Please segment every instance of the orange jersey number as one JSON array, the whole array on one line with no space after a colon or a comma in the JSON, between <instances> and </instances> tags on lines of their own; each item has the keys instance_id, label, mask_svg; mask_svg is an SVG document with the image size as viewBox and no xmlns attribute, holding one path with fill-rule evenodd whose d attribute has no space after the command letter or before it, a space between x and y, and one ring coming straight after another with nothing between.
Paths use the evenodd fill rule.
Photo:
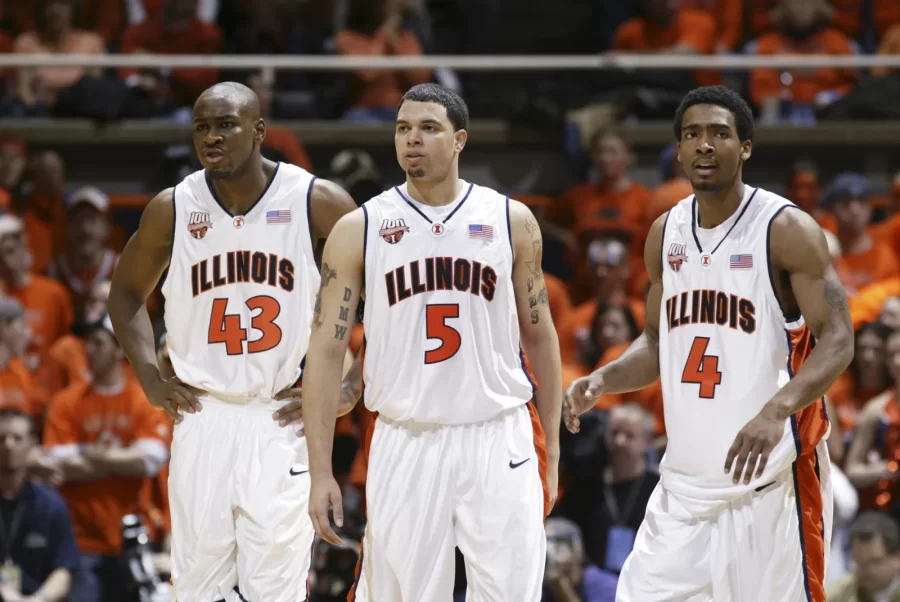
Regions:
<instances>
[{"instance_id":1,"label":"orange jersey number","mask_svg":"<svg viewBox=\"0 0 900 602\"><path fill-rule=\"evenodd\" d=\"M712 400L715 396L715 390L722 380L722 373L718 371L718 356L705 354L710 340L708 337L695 337L688 358L683 371L682 383L699 384L699 397Z\"/></svg>"},{"instance_id":2,"label":"orange jersey number","mask_svg":"<svg viewBox=\"0 0 900 602\"><path fill-rule=\"evenodd\" d=\"M446 361L452 357L459 351L461 344L461 337L459 331L445 323L447 318L459 318L459 304L431 304L426 306L426 335L429 340L436 339L442 342L436 349L425 352L425 364L432 364Z\"/></svg>"},{"instance_id":3,"label":"orange jersey number","mask_svg":"<svg viewBox=\"0 0 900 602\"><path fill-rule=\"evenodd\" d=\"M257 339L249 342L247 346L247 353L257 353L267 351L275 347L282 341L282 331L273 321L279 316L281 309L277 300L270 296L262 295L249 299L246 303L251 312L261 310L258 314L251 318L251 328L259 331L263 334ZM218 298L213 301L208 333L208 344L225 343L227 355L239 355L243 353L243 341L248 340L248 329L241 327L241 316L226 313L228 298Z\"/></svg>"}]
</instances>

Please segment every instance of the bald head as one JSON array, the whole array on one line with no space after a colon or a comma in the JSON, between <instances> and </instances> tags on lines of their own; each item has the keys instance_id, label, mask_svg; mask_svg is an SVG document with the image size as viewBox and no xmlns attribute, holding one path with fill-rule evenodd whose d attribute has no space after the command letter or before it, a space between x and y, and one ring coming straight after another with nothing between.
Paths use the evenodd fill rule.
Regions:
<instances>
[{"instance_id":1,"label":"bald head","mask_svg":"<svg viewBox=\"0 0 900 602\"><path fill-rule=\"evenodd\" d=\"M256 94L251 88L236 82L223 82L210 87L201 94L194 106L195 115L201 107L213 102L217 104L227 104L243 118L256 119L261 117L260 103Z\"/></svg>"}]
</instances>

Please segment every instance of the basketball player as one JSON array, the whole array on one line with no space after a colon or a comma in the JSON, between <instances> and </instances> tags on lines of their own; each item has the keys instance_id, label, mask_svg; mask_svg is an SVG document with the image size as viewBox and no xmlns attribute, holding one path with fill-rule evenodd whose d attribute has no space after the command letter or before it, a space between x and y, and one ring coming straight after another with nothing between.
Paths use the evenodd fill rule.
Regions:
<instances>
[{"instance_id":1,"label":"basketball player","mask_svg":"<svg viewBox=\"0 0 900 602\"><path fill-rule=\"evenodd\" d=\"M406 184L384 192L338 222L324 252L321 292L316 310L304 388L310 403L304 408L312 481L310 513L318 535L333 543L341 542L329 524L328 509L331 505L337 526L342 524L341 493L331 471L331 453L341 374L331 364L344 356L358 298L364 293L365 360L363 364L366 406L378 414L371 443L366 493L368 519L355 600L406 602L451 600L456 545L466 558L469 601L537 602L540 598L545 555L544 503L538 454L529 401L534 397L547 442L546 478L551 504L556 496L559 425L562 397L558 340L552 323L541 266L542 237L533 215L523 204L458 178L458 159L467 139L468 108L460 97L439 85L423 84L409 89L400 104L395 133L396 158L407 175ZM536 392L523 349L541 386Z\"/></svg>"},{"instance_id":2,"label":"basketball player","mask_svg":"<svg viewBox=\"0 0 900 602\"><path fill-rule=\"evenodd\" d=\"M306 581L314 535L305 507L309 486L305 440L297 434L295 426L281 428L278 421L293 422L294 406L273 416L284 390L291 396L306 352L319 276L314 257L317 242L326 237L338 219L356 207L351 198L337 186L292 165L265 161L259 152L267 131L255 93L240 84L221 83L202 93L193 111L193 146L204 168L156 196L146 207L137 232L126 245L112 283L108 308L120 341L149 400L175 418L169 484L172 525L172 572L176 597L183 602L250 601L296 602L307 599ZM145 301L168 266L164 285L167 344L176 378L161 377Z\"/></svg>"},{"instance_id":3,"label":"basketball player","mask_svg":"<svg viewBox=\"0 0 900 602\"><path fill-rule=\"evenodd\" d=\"M590 409L600 394L637 391L661 377L668 445L660 467L661 479L649 502L644 522L637 533L620 532L611 542L607 558L633 548L622 570L616 599L621 602L696 601L822 602L832 509L826 436L828 425L822 396L853 358L853 333L844 290L832 267L825 239L816 221L785 198L742 182L742 167L752 154L753 126L751 110L739 96L722 86L694 89L683 100L674 120L679 160L695 192L655 221L645 246L645 261L651 280L645 330L622 357L570 385L566 406L567 427L576 432L578 415Z\"/></svg>"}]
</instances>

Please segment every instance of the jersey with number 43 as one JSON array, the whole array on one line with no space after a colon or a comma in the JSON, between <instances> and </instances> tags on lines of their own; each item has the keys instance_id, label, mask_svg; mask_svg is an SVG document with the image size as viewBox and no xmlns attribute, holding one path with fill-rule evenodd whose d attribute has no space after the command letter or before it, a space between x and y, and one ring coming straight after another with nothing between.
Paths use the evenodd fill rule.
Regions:
<instances>
[{"instance_id":1,"label":"jersey with number 43","mask_svg":"<svg viewBox=\"0 0 900 602\"><path fill-rule=\"evenodd\" d=\"M394 420L442 424L464 424L487 420L532 398L534 389L521 352L518 316L512 281L513 258L508 198L490 189L462 182L462 193L453 203L442 207L430 207L411 200L404 184L377 196L363 205L366 219L365 250L365 402L368 408ZM535 283L535 293L543 283Z\"/></svg>"},{"instance_id":2,"label":"jersey with number 43","mask_svg":"<svg viewBox=\"0 0 900 602\"><path fill-rule=\"evenodd\" d=\"M314 176L298 167L280 162L269 185L257 202L243 215L233 216L216 198L205 171L194 172L174 188L175 218L171 262L162 291L165 296L165 321L170 355L176 375L186 383L213 393L266 400L297 381L308 346L314 302L320 279L314 260L309 212Z\"/></svg>"},{"instance_id":3,"label":"jersey with number 43","mask_svg":"<svg viewBox=\"0 0 900 602\"><path fill-rule=\"evenodd\" d=\"M772 222L783 210L798 211L790 201L763 189L746 186L742 203L731 217L714 229L699 228L697 201L692 197L682 200L669 212L665 225L662 251L663 287L660 320L659 360L668 443L661 469L662 482L670 489L693 498L728 499L771 481L799 455L811 452L828 429L823 402L817 402L786 422L782 439L770 456L765 473L746 487L734 487L724 469L727 453L737 434L793 375L815 343L801 316L785 318L773 284L775 275L770 269L769 234Z\"/></svg>"}]
</instances>

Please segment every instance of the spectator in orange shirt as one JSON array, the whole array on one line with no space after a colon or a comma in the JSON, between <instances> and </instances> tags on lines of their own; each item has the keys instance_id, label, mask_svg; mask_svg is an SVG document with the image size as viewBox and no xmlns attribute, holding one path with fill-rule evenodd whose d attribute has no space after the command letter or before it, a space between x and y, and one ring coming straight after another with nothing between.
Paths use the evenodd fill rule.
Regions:
<instances>
[{"instance_id":1,"label":"spectator in orange shirt","mask_svg":"<svg viewBox=\"0 0 900 602\"><path fill-rule=\"evenodd\" d=\"M1 215L0 220L0 286L7 295L18 300L25 307L27 321L33 336L32 345L24 359L30 371L35 372L48 353L51 346L57 339L68 332L73 322L73 312L67 290L58 282L45 276L30 273L30 255L25 244L22 220L14 215Z\"/></svg>"},{"instance_id":2,"label":"spectator in orange shirt","mask_svg":"<svg viewBox=\"0 0 900 602\"><path fill-rule=\"evenodd\" d=\"M105 54L105 47L102 38L93 32L73 28L73 8L71 0L37 0L36 5L36 31L23 33L15 40L15 52L25 54ZM73 85L89 72L83 67L27 67L19 69L18 82L18 98L29 109L44 109L53 105L59 90Z\"/></svg>"},{"instance_id":3,"label":"spectator in orange shirt","mask_svg":"<svg viewBox=\"0 0 900 602\"><path fill-rule=\"evenodd\" d=\"M45 272L55 255L61 248L61 236L63 217L63 198L65 186L65 166L63 160L56 152L44 151L34 155L29 163L27 171L31 181L32 189L20 215L24 222L25 236L32 258L32 271L41 273Z\"/></svg>"},{"instance_id":4,"label":"spectator in orange shirt","mask_svg":"<svg viewBox=\"0 0 900 602\"><path fill-rule=\"evenodd\" d=\"M855 295L859 289L878 281L900 275L900 266L893 250L887 244L874 240L867 230L871 221L872 209L870 200L871 188L866 178L858 174L848 172L839 175L832 184L823 201L824 206L831 209L837 221L837 234L843 254L835 267L849 295Z\"/></svg>"},{"instance_id":5,"label":"spectator in orange shirt","mask_svg":"<svg viewBox=\"0 0 900 602\"><path fill-rule=\"evenodd\" d=\"M629 171L634 161L630 144L621 133L613 130L605 130L593 135L590 145L593 172L588 183L577 185L569 189L558 202L550 208L548 218L551 222L572 230L578 238L583 231L590 229L601 229L606 226L631 230L639 228L650 197L650 192L645 186L631 179Z\"/></svg>"},{"instance_id":6,"label":"spectator in orange shirt","mask_svg":"<svg viewBox=\"0 0 900 602\"><path fill-rule=\"evenodd\" d=\"M118 260L117 254L108 247L111 225L108 212L109 208L109 200L106 194L93 187L84 187L73 192L66 201L65 247L62 253L58 255L48 269L48 274L63 283L70 291L76 315L83 314L84 305L94 284L111 279Z\"/></svg>"},{"instance_id":7,"label":"spectator in orange shirt","mask_svg":"<svg viewBox=\"0 0 900 602\"><path fill-rule=\"evenodd\" d=\"M0 408L17 409L27 414L38 423L43 411L42 403L36 398L33 380L29 371L20 358L23 354L30 340L30 335L26 321L24 309L18 301L0 295Z\"/></svg>"},{"instance_id":8,"label":"spectator in orange shirt","mask_svg":"<svg viewBox=\"0 0 900 602\"><path fill-rule=\"evenodd\" d=\"M422 56L422 48L414 33L403 27L403 15L396 2L389 6L387 0L350 0L345 28L337 34L335 41L338 53L342 55L355 56ZM396 117L398 104L406 88L432 80L430 70L385 71L364 69L355 72L353 107L345 113L344 119L359 121L393 121Z\"/></svg>"},{"instance_id":9,"label":"spectator in orange shirt","mask_svg":"<svg viewBox=\"0 0 900 602\"><path fill-rule=\"evenodd\" d=\"M137 382L127 377L122 367L123 356L109 321L106 317L101 323L93 327L87 336L86 347L93 381L72 386L56 396L52 402L45 432L45 444L50 454L60 462L66 482L61 489L71 512L77 541L82 557L82 568L74 585L75 599L87 602L118 602L124 589L120 559L122 541L121 520L125 515L140 513L140 492L146 478L155 476L168 459L169 425L161 420L160 412L150 405Z\"/></svg>"},{"instance_id":10,"label":"spectator in orange shirt","mask_svg":"<svg viewBox=\"0 0 900 602\"><path fill-rule=\"evenodd\" d=\"M891 384L885 357L885 342L891 330L880 322L866 323L856 331L854 359L849 367L829 389L828 394L835 408L839 425L842 432L850 434L855 426L857 415L867 401L886 390Z\"/></svg>"},{"instance_id":11,"label":"spectator in orange shirt","mask_svg":"<svg viewBox=\"0 0 900 602\"><path fill-rule=\"evenodd\" d=\"M826 105L849 91L856 82L856 72L851 69L822 68L787 71L780 71L776 69L753 69L750 75L750 94L753 102L762 110L763 120L794 119L811 121L814 107ZM756 55L788 54L816 54L847 55L852 54L850 42L846 35L832 26L830 22L831 10L826 0L781 0L781 20L774 29L763 34L757 40ZM783 101L789 101L790 112L782 105Z\"/></svg>"},{"instance_id":12,"label":"spectator in orange shirt","mask_svg":"<svg viewBox=\"0 0 900 602\"><path fill-rule=\"evenodd\" d=\"M588 337L581 341L580 363L586 370L591 371L600 361L607 350L618 345L628 344L635 340L641 333L630 307L626 305L606 305L598 307L592 323L591 329Z\"/></svg>"},{"instance_id":13,"label":"spectator in orange shirt","mask_svg":"<svg viewBox=\"0 0 900 602\"><path fill-rule=\"evenodd\" d=\"M679 8L677 0L641 0L641 10L643 16L630 20L619 26L615 34L614 45L615 50L629 52L644 52L670 54L708 54L713 52L716 41L716 26L714 18L706 11L687 8Z\"/></svg>"}]
</instances>

